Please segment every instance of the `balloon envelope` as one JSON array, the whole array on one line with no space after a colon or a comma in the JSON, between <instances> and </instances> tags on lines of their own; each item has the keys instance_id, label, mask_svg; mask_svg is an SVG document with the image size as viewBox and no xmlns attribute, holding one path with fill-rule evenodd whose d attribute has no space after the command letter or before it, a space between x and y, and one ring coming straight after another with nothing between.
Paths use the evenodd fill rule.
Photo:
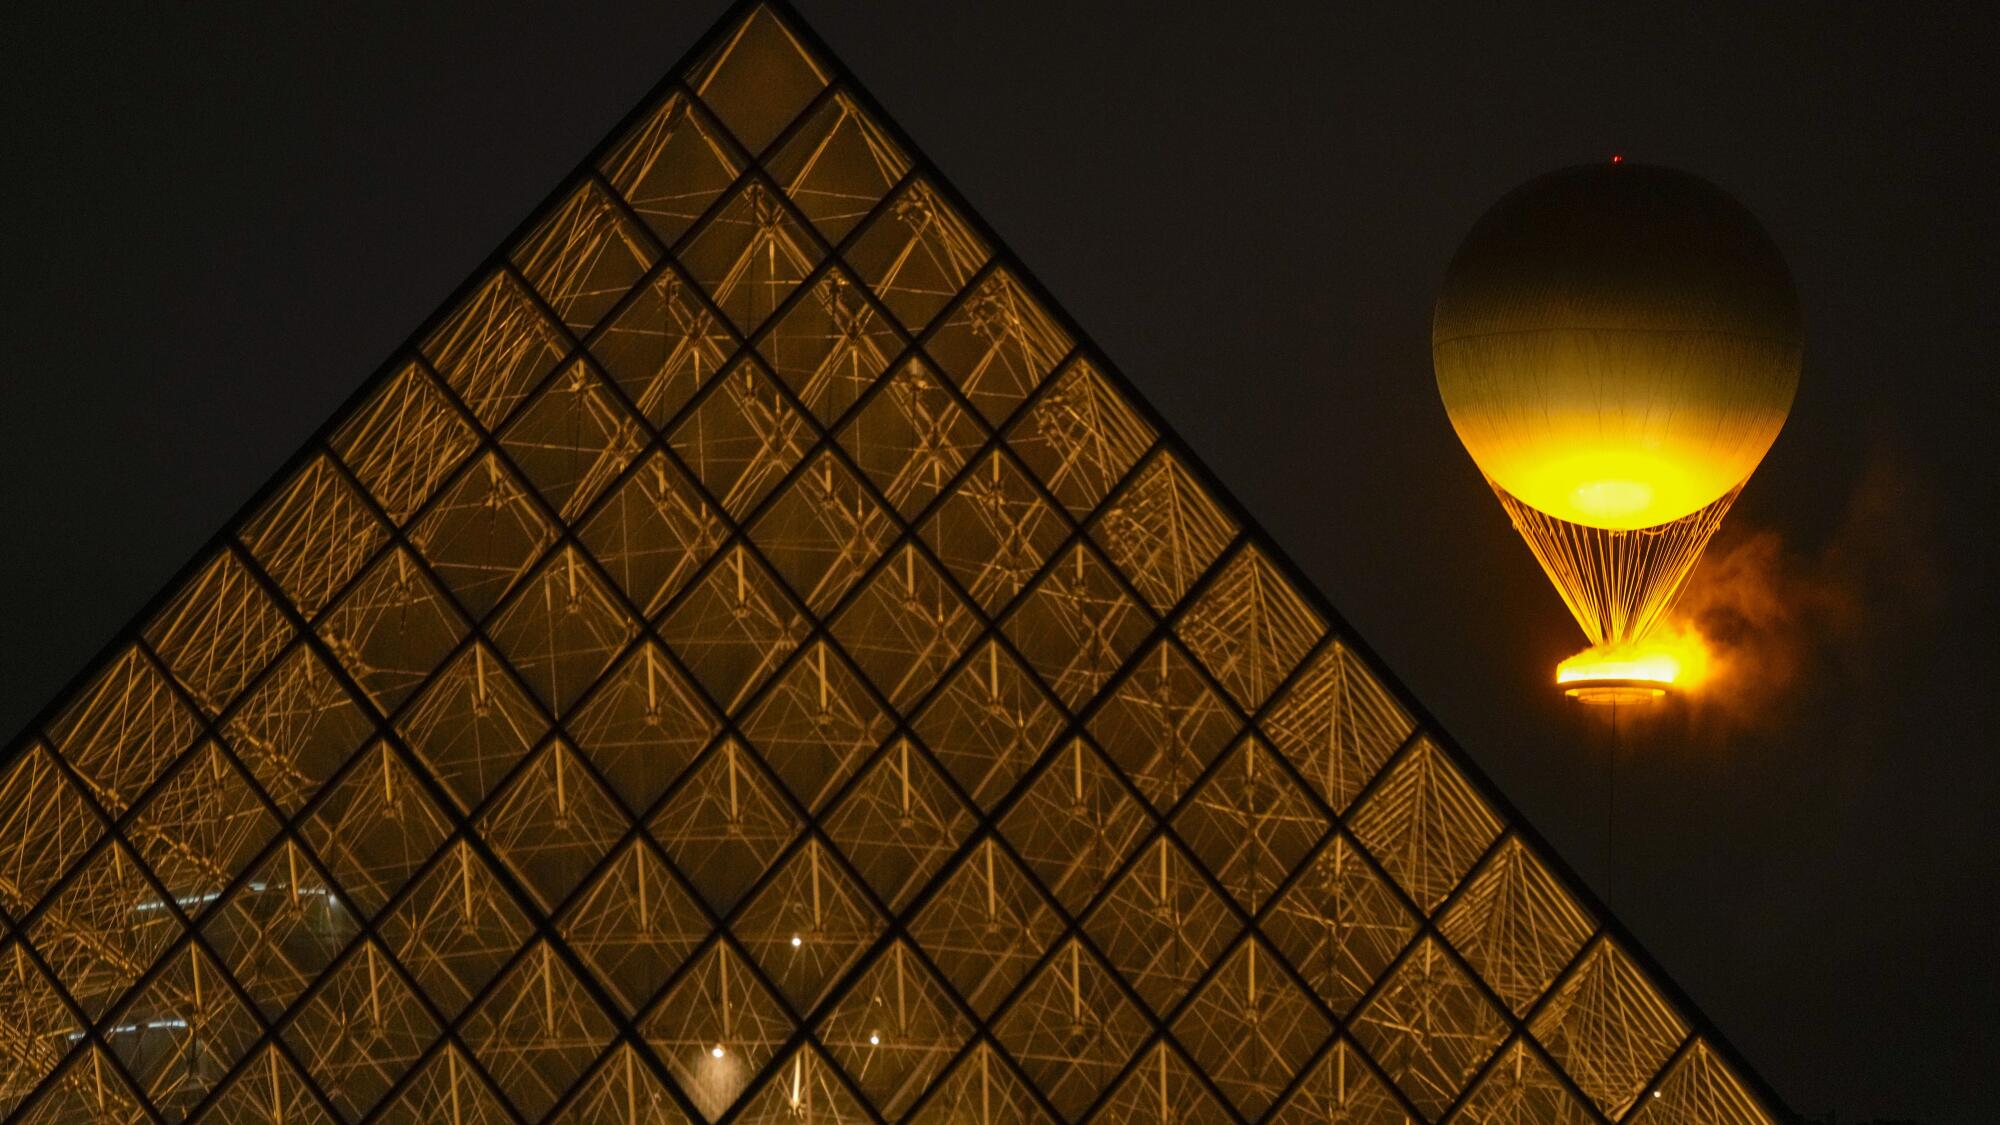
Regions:
<instances>
[{"instance_id":1,"label":"balloon envelope","mask_svg":"<svg viewBox=\"0 0 2000 1125\"><path fill-rule=\"evenodd\" d=\"M1439 390L1454 427L1473 459L1496 486L1548 516L1592 527L1623 530L1657 526L1699 511L1741 485L1763 457L1783 424L1797 386L1803 336L1798 300L1780 253L1747 209L1705 180L1669 169L1623 162L1566 168L1531 181L1504 197L1473 227L1452 262L1435 310L1432 351Z\"/></svg>"}]
</instances>

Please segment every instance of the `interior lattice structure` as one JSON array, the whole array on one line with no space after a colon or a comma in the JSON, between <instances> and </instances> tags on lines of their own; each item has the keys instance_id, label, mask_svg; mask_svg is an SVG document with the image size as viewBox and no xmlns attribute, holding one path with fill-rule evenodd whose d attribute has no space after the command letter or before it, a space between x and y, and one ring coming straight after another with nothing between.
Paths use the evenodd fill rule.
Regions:
<instances>
[{"instance_id":1,"label":"interior lattice structure","mask_svg":"<svg viewBox=\"0 0 2000 1125\"><path fill-rule=\"evenodd\" d=\"M1418 709L789 12L736 10L0 762L0 1118L23 1122L792 1124L1591 1122L1754 1125L1783 1111Z\"/></svg>"}]
</instances>

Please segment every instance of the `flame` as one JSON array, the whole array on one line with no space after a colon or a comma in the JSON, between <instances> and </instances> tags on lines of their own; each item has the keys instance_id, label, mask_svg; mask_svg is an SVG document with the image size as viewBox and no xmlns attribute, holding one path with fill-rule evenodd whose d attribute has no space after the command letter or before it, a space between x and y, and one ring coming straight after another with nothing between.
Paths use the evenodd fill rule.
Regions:
<instances>
[{"instance_id":1,"label":"flame","mask_svg":"<svg viewBox=\"0 0 2000 1125\"><path fill-rule=\"evenodd\" d=\"M1585 702L1638 702L1662 697L1669 688L1686 692L1699 687L1708 677L1711 665L1707 646L1697 631L1668 621L1641 639L1595 646L1560 662L1555 680L1573 697Z\"/></svg>"}]
</instances>

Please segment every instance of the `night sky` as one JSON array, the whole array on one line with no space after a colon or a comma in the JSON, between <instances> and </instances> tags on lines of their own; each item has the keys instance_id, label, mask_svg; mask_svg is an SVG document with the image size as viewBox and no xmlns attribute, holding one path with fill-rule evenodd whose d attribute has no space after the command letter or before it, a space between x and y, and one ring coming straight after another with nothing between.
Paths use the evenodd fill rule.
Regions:
<instances>
[{"instance_id":1,"label":"night sky","mask_svg":"<svg viewBox=\"0 0 2000 1125\"><path fill-rule=\"evenodd\" d=\"M1050 0L1005 4L801 2L823 37L1498 785L1601 894L1606 870L1605 730L1550 688L1551 667L1583 640L1449 430L1429 370L1430 303L1454 245L1489 202L1536 172L1619 153L1704 174L1757 211L1793 267L1808 319L1805 369L1793 417L1712 549L1699 605L1749 674L1728 697L1668 709L1628 736L1616 780L1614 910L1795 1110L1937 1123L1987 1120L2000 1100L2000 904L1991 520L2000 507L1992 450L1996 164L1993 64L1974 29L1888 5L1715 5L1707 15L1594 6L1528 14L1519 6L1235 4L1164 11ZM647 2L527 5L169 5L11 9L0 49L6 153L0 267L8 293L0 360L0 729L24 725L574 165L717 17L720 5Z\"/></svg>"}]
</instances>

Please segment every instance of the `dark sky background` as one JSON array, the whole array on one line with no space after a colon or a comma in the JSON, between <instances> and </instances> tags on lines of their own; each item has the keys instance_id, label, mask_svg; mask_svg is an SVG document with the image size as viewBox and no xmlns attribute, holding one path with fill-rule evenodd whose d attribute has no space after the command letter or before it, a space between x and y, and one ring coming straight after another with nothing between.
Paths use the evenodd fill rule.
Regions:
<instances>
[{"instance_id":1,"label":"dark sky background","mask_svg":"<svg viewBox=\"0 0 2000 1125\"><path fill-rule=\"evenodd\" d=\"M1758 212L1793 265L1808 316L1808 354L1795 413L1712 550L1704 604L1755 672L1728 698L1667 710L1630 737L1617 781L1615 910L1796 1110L1938 1123L1988 1120L2000 1099L2000 929L1991 522L2000 506L1992 455L1997 90L1979 28L1895 5L1586 6L1245 4L1149 7L1042 0L1001 5L801 0L823 37L1538 828L1602 892L1607 849L1601 731L1549 687L1550 667L1582 640L1448 429L1429 371L1429 307L1452 247L1486 205L1531 174L1616 153L1700 172ZM720 5L601 1L559 4L11 6L5 30L0 368L0 728L23 725L466 275L716 18Z\"/></svg>"}]
</instances>

